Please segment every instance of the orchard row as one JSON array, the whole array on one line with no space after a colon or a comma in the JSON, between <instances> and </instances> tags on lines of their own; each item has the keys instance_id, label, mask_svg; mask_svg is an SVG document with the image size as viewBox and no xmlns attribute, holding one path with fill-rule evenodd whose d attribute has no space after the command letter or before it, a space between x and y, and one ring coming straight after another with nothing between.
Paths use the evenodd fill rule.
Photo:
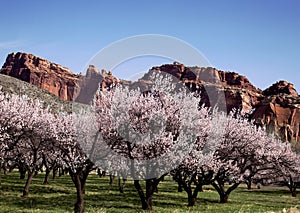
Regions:
<instances>
[{"instance_id":1,"label":"orchard row","mask_svg":"<svg viewBox=\"0 0 300 213\"><path fill-rule=\"evenodd\" d=\"M92 105L72 113L59 112L53 113L49 108L45 108L39 100L31 100L27 96L9 95L0 92L0 153L1 167L5 169L18 168L22 177L27 173L27 178L23 193L24 197L29 196L30 185L34 174L42 169L46 171L45 184L49 179L50 172L60 169L67 171L75 185L77 192L77 198L74 208L74 212L84 212L84 197L86 180L90 172L96 169L103 171L113 176L118 176L124 179L132 178L143 209L152 210L152 199L154 192L158 190L159 184L166 175L172 175L174 180L178 183L179 190L184 190L187 194L189 207L195 205L198 193L204 185L212 185L219 194L221 203L227 202L230 193L242 183L246 183L250 189L252 183L259 184L282 183L288 186L293 196L296 196L296 191L300 169L299 158L292 150L289 143L284 143L269 135L262 129L256 126L244 116L236 111L227 115L215 109L211 109L199 106L199 96L184 90L174 90L168 79L158 76L154 76L152 89L144 93L137 89L131 89L118 85L103 91L99 91ZM142 188L141 181L146 181L145 189ZM230 183L229 187L225 187L226 183Z\"/></svg>"}]
</instances>

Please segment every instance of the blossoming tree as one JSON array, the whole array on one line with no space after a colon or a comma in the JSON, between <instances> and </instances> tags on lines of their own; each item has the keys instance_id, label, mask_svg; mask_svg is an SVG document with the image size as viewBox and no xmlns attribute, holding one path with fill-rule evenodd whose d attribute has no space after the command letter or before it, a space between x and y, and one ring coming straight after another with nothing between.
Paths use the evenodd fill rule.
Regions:
<instances>
[{"instance_id":1,"label":"blossoming tree","mask_svg":"<svg viewBox=\"0 0 300 213\"><path fill-rule=\"evenodd\" d=\"M183 89L175 91L175 87L170 78L159 75L153 77L153 84L145 91L134 89L119 85L106 91L101 92L95 104L95 111L97 118L101 139L105 144L107 154L104 159L103 150L100 158L96 156L97 165L105 167L112 173L133 178L135 187L141 200L143 209L152 209L152 198L153 194L157 189L159 183L168 172L176 167L186 156L191 148L196 137L197 126L199 121L198 106L198 99L192 94ZM141 179L146 181L146 189L144 191L140 183Z\"/></svg>"}]
</instances>

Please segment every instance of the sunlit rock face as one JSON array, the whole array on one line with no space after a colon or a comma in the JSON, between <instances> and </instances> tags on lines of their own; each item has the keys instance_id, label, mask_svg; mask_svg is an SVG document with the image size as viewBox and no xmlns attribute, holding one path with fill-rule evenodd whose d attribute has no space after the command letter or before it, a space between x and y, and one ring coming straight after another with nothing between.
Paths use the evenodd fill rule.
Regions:
<instances>
[{"instance_id":1,"label":"sunlit rock face","mask_svg":"<svg viewBox=\"0 0 300 213\"><path fill-rule=\"evenodd\" d=\"M214 106L215 96L210 95L209 91L214 91L214 94L222 94L225 98L225 110L229 112L234 109L251 112L250 118L255 120L256 124L261 126L265 126L267 130L285 141L299 141L300 115L300 99L298 94L293 85L285 81L280 81L263 91L255 87L246 77L234 72L226 72L210 67L187 67L183 64L177 62L160 66L152 67L140 80L133 82L119 79L113 76L113 73L103 70L100 72L95 66L91 65L87 68L86 75L75 74L67 68L30 54L18 52L19 53L12 53L8 55L0 73L14 77L44 89L50 92L64 100L74 101L82 103L91 103L97 90L106 88L119 83L130 86L133 88L139 87L144 91L151 84L150 73L157 72L167 73L173 76L193 91L201 92L201 97L200 104L207 106Z\"/></svg>"},{"instance_id":2,"label":"sunlit rock face","mask_svg":"<svg viewBox=\"0 0 300 213\"><path fill-rule=\"evenodd\" d=\"M255 106L255 110L252 114L252 118L256 120L256 123L262 126L266 126L268 131L273 133L280 138L285 141L290 141L299 142L299 138L300 134L299 130L300 126L300 98L297 92L292 84L285 81L280 81L263 91L263 99Z\"/></svg>"},{"instance_id":3,"label":"sunlit rock face","mask_svg":"<svg viewBox=\"0 0 300 213\"><path fill-rule=\"evenodd\" d=\"M101 73L91 64L88 69L85 76L79 74L75 74L68 69L58 64L50 62L46 60L31 54L19 52L17 53L12 53L8 55L4 64L0 70L0 73L14 77L39 87L46 90L55 95L61 98L62 100L75 101L83 103L89 103L93 98L93 96L98 88L99 83L102 82L103 77Z\"/></svg>"}]
</instances>

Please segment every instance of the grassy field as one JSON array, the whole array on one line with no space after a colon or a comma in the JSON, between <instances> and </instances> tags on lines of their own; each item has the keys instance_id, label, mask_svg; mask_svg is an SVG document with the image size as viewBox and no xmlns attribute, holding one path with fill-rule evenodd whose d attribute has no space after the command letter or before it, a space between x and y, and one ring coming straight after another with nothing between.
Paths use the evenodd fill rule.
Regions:
<instances>
[{"instance_id":1,"label":"grassy field","mask_svg":"<svg viewBox=\"0 0 300 213\"><path fill-rule=\"evenodd\" d=\"M284 208L288 209L292 207L300 207L300 198L292 198L287 188L281 187L262 187L261 189L247 190L245 186L241 186L231 194L227 204L222 204L218 203L219 196L212 187L206 185L204 192L200 193L195 207L187 207L187 197L185 192L177 193L177 184L173 182L169 176L166 180L159 185L159 192L154 195L154 212L252 212L281 212ZM43 173L39 174L33 181L30 191L30 198L21 198L22 190L26 180L19 180L17 171L2 177L0 191L0 212L37 212L50 213L59 212L63 213L68 212L72 212L75 199L75 188L68 175L61 177L47 185L42 185L43 179ZM122 195L118 190L117 183L110 189L108 177L101 178L91 173L87 182L87 188L85 198L85 207L86 212L94 213L107 212L141 212L140 202L131 180L126 184L124 193Z\"/></svg>"}]
</instances>

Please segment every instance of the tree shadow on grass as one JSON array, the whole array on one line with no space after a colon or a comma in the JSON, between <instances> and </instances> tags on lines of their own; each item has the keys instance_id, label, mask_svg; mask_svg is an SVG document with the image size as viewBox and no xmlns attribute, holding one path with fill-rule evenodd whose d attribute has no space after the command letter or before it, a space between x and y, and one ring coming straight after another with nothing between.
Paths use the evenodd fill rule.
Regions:
<instances>
[{"instance_id":1,"label":"tree shadow on grass","mask_svg":"<svg viewBox=\"0 0 300 213\"><path fill-rule=\"evenodd\" d=\"M44 209L48 211L55 211L59 208L62 212L72 212L75 199L75 196L65 195L56 195L54 196L49 197L39 196L32 196L25 198L23 197L7 196L2 199L1 202L8 206L12 209L25 210Z\"/></svg>"}]
</instances>

